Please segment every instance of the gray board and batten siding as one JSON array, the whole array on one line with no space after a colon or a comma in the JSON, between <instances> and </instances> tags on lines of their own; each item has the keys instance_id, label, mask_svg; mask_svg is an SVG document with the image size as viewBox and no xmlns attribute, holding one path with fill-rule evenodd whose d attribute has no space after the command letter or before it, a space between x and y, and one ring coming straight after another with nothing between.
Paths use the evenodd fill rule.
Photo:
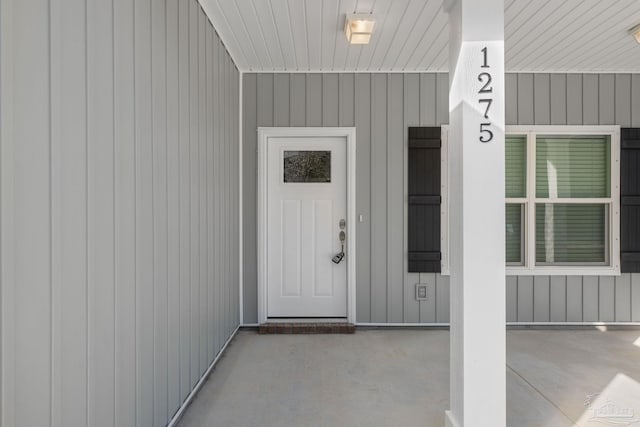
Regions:
<instances>
[{"instance_id":1,"label":"gray board and batten siding","mask_svg":"<svg viewBox=\"0 0 640 427\"><path fill-rule=\"evenodd\" d=\"M239 181L237 164L239 153L239 72L196 0L106 0L92 1L0 0L0 65L1 241L2 363L1 426L91 426L96 425L165 426L239 324L238 274Z\"/></svg>"},{"instance_id":2,"label":"gray board and batten siding","mask_svg":"<svg viewBox=\"0 0 640 427\"><path fill-rule=\"evenodd\" d=\"M406 151L408 126L438 126L448 123L448 75L444 73L327 73L245 73L243 77L243 143L244 323L257 323L256 214L257 126L356 126L357 158L356 213L364 215L364 222L357 222L357 282L356 287L357 323L447 323L449 319L449 278L436 273L407 273L405 252L406 228ZM640 74L522 74L506 75L506 124L511 125L619 125L623 127L640 127ZM616 277L580 276L507 276L507 321L512 322L581 322L602 321L621 322L640 321L640 274L625 274ZM428 301L415 300L415 284L419 282L428 284Z\"/></svg>"}]
</instances>

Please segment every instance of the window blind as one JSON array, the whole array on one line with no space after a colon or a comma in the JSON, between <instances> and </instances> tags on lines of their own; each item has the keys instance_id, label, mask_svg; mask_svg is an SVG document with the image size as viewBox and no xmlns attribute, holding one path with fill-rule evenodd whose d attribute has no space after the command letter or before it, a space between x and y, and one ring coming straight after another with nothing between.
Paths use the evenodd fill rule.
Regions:
<instances>
[{"instance_id":1,"label":"window blind","mask_svg":"<svg viewBox=\"0 0 640 427\"><path fill-rule=\"evenodd\" d=\"M538 136L536 140L536 196L540 198L599 198L610 197L610 142L608 136Z\"/></svg>"}]
</instances>

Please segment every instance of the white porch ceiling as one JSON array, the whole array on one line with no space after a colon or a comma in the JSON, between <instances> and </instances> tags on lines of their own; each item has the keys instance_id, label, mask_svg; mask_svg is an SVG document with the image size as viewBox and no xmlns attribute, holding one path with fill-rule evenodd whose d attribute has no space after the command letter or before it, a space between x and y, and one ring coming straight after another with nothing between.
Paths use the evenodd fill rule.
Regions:
<instances>
[{"instance_id":1,"label":"white porch ceiling","mask_svg":"<svg viewBox=\"0 0 640 427\"><path fill-rule=\"evenodd\" d=\"M447 17L442 7L443 0L199 0L241 71L269 72L278 71L316 71L320 72L343 71L446 71L448 63L448 32ZM561 72L640 72L640 47L628 33L629 29L640 22L640 0L505 0L506 71ZM343 31L345 14L354 13L374 13L378 21L370 45L347 45Z\"/></svg>"}]
</instances>

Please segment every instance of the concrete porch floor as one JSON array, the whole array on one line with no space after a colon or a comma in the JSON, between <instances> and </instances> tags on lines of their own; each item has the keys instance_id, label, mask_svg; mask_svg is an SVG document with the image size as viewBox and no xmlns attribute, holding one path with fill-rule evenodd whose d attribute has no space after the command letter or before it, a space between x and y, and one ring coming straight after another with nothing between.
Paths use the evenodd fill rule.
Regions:
<instances>
[{"instance_id":1,"label":"concrete porch floor","mask_svg":"<svg viewBox=\"0 0 640 427\"><path fill-rule=\"evenodd\" d=\"M240 331L181 420L179 426L271 427L310 426L429 426L440 427L444 425L444 412L448 407L449 385L448 330L386 330L358 330L355 335L260 335L252 331ZM619 426L640 426L640 330L594 330L512 330L507 333L507 422L509 427Z\"/></svg>"}]
</instances>

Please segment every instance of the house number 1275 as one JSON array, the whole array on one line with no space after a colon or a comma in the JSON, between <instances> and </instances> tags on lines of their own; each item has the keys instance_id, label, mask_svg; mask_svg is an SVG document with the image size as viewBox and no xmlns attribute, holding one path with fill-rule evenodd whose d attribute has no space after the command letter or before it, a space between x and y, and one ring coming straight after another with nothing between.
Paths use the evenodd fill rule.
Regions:
<instances>
[{"instance_id":1,"label":"house number 1275","mask_svg":"<svg viewBox=\"0 0 640 427\"><path fill-rule=\"evenodd\" d=\"M492 76L490 72L486 71L483 71L478 74L478 80L482 85L478 92L482 96L478 101L482 108L484 108L484 119L489 120L489 111L493 101L492 95L493 89L491 85L492 81ZM490 121L480 122L480 132L479 141L483 143L489 143L493 138L493 132L488 128L492 125ZM481 49L483 57L481 68L491 68L488 64L487 46Z\"/></svg>"}]
</instances>

